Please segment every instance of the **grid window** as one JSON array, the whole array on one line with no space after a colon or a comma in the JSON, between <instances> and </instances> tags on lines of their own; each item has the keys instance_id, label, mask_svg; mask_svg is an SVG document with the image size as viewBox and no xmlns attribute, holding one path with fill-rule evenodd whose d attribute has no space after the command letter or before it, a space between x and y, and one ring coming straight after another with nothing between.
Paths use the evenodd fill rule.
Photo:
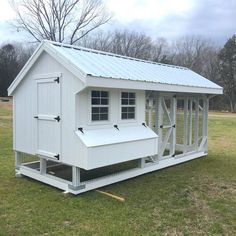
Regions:
<instances>
[{"instance_id":1,"label":"grid window","mask_svg":"<svg viewBox=\"0 0 236 236\"><path fill-rule=\"evenodd\" d=\"M91 120L94 121L106 121L108 120L109 106L109 92L105 91L101 91L93 90L91 92Z\"/></svg>"},{"instance_id":2,"label":"grid window","mask_svg":"<svg viewBox=\"0 0 236 236\"><path fill-rule=\"evenodd\" d=\"M122 92L121 95L121 119L135 119L135 97L136 99L135 93L131 92Z\"/></svg>"}]
</instances>

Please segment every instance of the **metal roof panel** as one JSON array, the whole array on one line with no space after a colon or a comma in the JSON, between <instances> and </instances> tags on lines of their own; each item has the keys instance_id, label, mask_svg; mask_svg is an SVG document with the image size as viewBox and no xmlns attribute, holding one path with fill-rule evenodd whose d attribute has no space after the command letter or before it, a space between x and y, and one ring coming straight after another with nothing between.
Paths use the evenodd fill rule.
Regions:
<instances>
[{"instance_id":1,"label":"metal roof panel","mask_svg":"<svg viewBox=\"0 0 236 236\"><path fill-rule=\"evenodd\" d=\"M160 83L169 84L190 86L212 88L222 88L211 81L208 80L202 76L188 69L187 68L157 63L126 57L94 50L87 49L79 47L70 46L66 46L62 44L54 43L50 43L56 51L64 56L70 61L81 69L85 74L97 77L132 80L139 81L143 81Z\"/></svg>"}]
</instances>

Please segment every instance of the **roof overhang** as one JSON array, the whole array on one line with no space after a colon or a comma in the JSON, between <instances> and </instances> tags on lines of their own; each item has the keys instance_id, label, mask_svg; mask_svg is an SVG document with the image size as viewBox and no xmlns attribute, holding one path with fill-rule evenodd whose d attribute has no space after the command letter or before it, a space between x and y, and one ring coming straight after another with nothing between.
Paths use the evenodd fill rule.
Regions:
<instances>
[{"instance_id":1,"label":"roof overhang","mask_svg":"<svg viewBox=\"0 0 236 236\"><path fill-rule=\"evenodd\" d=\"M89 76L89 74L86 78L86 87L96 87L111 88L128 89L147 90L158 91L173 92L188 93L209 94L223 94L223 88L219 87L220 88L215 88L199 87L189 86L170 84L158 83L146 81L138 81L123 79L118 79L99 77Z\"/></svg>"},{"instance_id":2,"label":"roof overhang","mask_svg":"<svg viewBox=\"0 0 236 236\"><path fill-rule=\"evenodd\" d=\"M50 47L49 43L46 41L42 41L25 65L11 84L8 89L8 96L12 96L14 91L21 82L32 67L39 57L44 51L46 52L58 62L71 72L73 74L77 77L85 84L85 80L86 74L73 64L72 62L61 55L52 47Z\"/></svg>"}]
</instances>

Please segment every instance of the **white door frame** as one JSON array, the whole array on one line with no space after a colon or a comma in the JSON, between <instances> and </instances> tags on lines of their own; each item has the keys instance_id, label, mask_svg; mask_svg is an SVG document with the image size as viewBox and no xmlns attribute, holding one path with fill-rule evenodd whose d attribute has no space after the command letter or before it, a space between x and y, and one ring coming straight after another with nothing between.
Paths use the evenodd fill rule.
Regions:
<instances>
[{"instance_id":1,"label":"white door frame","mask_svg":"<svg viewBox=\"0 0 236 236\"><path fill-rule=\"evenodd\" d=\"M49 74L36 75L35 77L35 81L36 103L35 109L36 107L35 115L34 117L36 121L36 151L35 151L37 156L38 155L42 157L51 159L55 160L59 160L60 159L61 151L61 73L51 73ZM59 89L58 93L59 97L59 109L57 114L55 115L39 114L38 111L38 84L40 83L55 83L55 86L59 86L58 89ZM38 120L47 120L53 122L58 122L59 130L59 142L58 153L54 153L42 150L39 149L38 136Z\"/></svg>"}]
</instances>

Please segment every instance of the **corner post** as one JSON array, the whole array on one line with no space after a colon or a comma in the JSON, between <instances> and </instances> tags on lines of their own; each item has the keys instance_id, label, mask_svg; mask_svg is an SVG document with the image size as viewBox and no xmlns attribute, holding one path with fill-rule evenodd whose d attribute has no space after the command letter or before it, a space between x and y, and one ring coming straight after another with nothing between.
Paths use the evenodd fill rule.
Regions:
<instances>
[{"instance_id":1,"label":"corner post","mask_svg":"<svg viewBox=\"0 0 236 236\"><path fill-rule=\"evenodd\" d=\"M40 174L44 175L45 174L46 174L47 167L47 163L46 159L42 158L40 158Z\"/></svg>"},{"instance_id":2,"label":"corner post","mask_svg":"<svg viewBox=\"0 0 236 236\"><path fill-rule=\"evenodd\" d=\"M20 167L23 161L23 156L21 152L15 151L15 169L19 170Z\"/></svg>"},{"instance_id":3,"label":"corner post","mask_svg":"<svg viewBox=\"0 0 236 236\"><path fill-rule=\"evenodd\" d=\"M80 168L75 166L72 166L72 184L74 187L78 187L80 184Z\"/></svg>"}]
</instances>

